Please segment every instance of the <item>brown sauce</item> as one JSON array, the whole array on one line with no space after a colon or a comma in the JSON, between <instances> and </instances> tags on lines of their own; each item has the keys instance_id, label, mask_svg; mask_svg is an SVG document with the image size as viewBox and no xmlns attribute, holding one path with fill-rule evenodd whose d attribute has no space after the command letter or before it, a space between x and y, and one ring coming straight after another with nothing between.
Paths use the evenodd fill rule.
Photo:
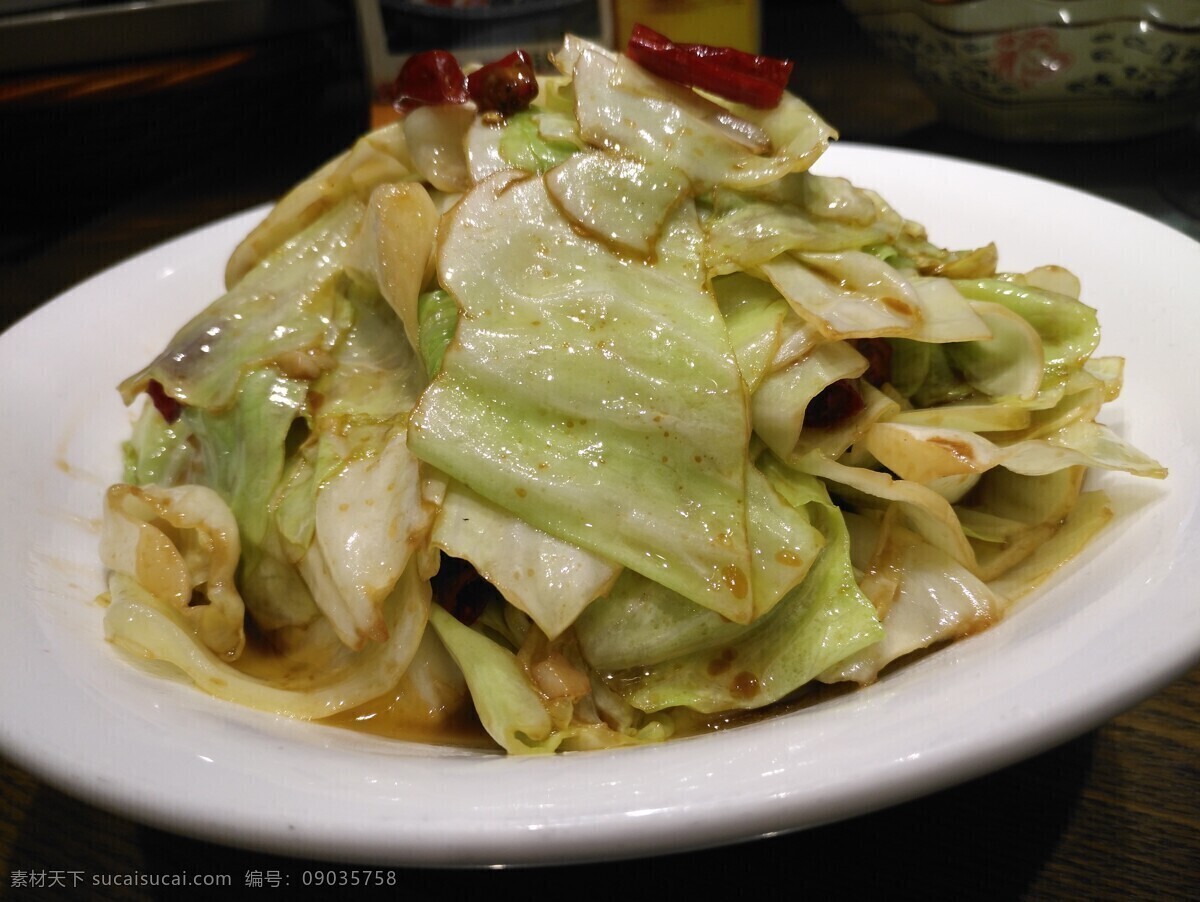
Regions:
<instances>
[{"instance_id":1,"label":"brown sauce","mask_svg":"<svg viewBox=\"0 0 1200 902\"><path fill-rule=\"evenodd\" d=\"M358 731L386 738L426 744L476 749L499 750L498 746L484 730L469 699L455 711L422 712L423 717L402 704L394 690L357 706L313 722L319 724ZM242 673L282 687L301 689L310 681L313 668L310 663L278 653L258 630L253 628L253 621L247 617L247 633L245 650L234 665Z\"/></svg>"},{"instance_id":2,"label":"brown sauce","mask_svg":"<svg viewBox=\"0 0 1200 902\"><path fill-rule=\"evenodd\" d=\"M498 752L502 749L485 731L468 696L453 710L418 711L401 697L399 688L354 707L315 722L325 725L407 742ZM855 682L828 684L813 681L778 702L755 709L706 714L682 708L673 711L674 738L695 736L759 723L838 698L862 688ZM243 673L279 685L300 689L320 668L319 664L279 654L248 617L245 650L234 666ZM761 690L757 676L736 666L736 650L728 647L715 654L707 669L712 677L728 679L734 696L750 702ZM885 668L884 673L931 653L949 643L941 642L898 659ZM612 688L620 694L620 675L610 674Z\"/></svg>"},{"instance_id":3,"label":"brown sauce","mask_svg":"<svg viewBox=\"0 0 1200 902\"><path fill-rule=\"evenodd\" d=\"M468 702L455 711L442 713L423 721L413 717L394 695L390 693L322 720L322 724L366 733L386 738L426 744L498 751L499 747L483 728L472 705Z\"/></svg>"},{"instance_id":4,"label":"brown sauce","mask_svg":"<svg viewBox=\"0 0 1200 902\"><path fill-rule=\"evenodd\" d=\"M360 732L384 738L423 744L501 753L501 748L485 731L469 698L455 711L430 712L426 717L415 716L392 691L362 704L314 722L323 725ZM829 684L813 681L782 700L759 708L708 714L680 708L672 712L675 731L670 741L749 726L828 702L858 691L863 687L851 681ZM242 672L268 679L295 677L297 665L289 663L260 641L247 643L247 651L237 665ZM943 642L913 652L889 664L881 673L885 673L936 652L950 642ZM733 655L715 660L719 672L732 664Z\"/></svg>"},{"instance_id":5,"label":"brown sauce","mask_svg":"<svg viewBox=\"0 0 1200 902\"><path fill-rule=\"evenodd\" d=\"M699 735L743 727L772 719L850 694L860 688L856 683L825 684L814 682L776 703L757 709L732 711L716 714L705 714L682 710L676 716L676 738Z\"/></svg>"}]
</instances>

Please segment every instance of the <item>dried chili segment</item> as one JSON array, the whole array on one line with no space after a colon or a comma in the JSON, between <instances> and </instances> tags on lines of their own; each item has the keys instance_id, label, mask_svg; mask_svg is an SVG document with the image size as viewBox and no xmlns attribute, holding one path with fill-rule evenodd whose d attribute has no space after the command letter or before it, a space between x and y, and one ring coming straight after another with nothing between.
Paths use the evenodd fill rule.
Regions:
<instances>
[{"instance_id":1,"label":"dried chili segment","mask_svg":"<svg viewBox=\"0 0 1200 902\"><path fill-rule=\"evenodd\" d=\"M757 108L768 109L778 105L794 66L793 61L752 54L734 48L673 42L663 35L639 23L634 27L626 49L626 55L654 74L675 82L707 91L729 100Z\"/></svg>"},{"instance_id":2,"label":"dried chili segment","mask_svg":"<svg viewBox=\"0 0 1200 902\"><path fill-rule=\"evenodd\" d=\"M538 95L538 85L532 59L525 50L517 50L480 68L467 77L468 94L481 112L496 111L503 115L510 115L528 107Z\"/></svg>"},{"instance_id":3,"label":"dried chili segment","mask_svg":"<svg viewBox=\"0 0 1200 902\"><path fill-rule=\"evenodd\" d=\"M481 112L497 112L508 115L527 108L538 95L538 85L532 59L526 51L518 50L489 63L467 76L453 55L445 50L431 50L412 55L403 64L393 85L393 104L398 111L405 113L419 106L443 104L464 104L472 100Z\"/></svg>"},{"instance_id":4,"label":"dried chili segment","mask_svg":"<svg viewBox=\"0 0 1200 902\"><path fill-rule=\"evenodd\" d=\"M829 428L864 410L865 403L853 380L843 379L832 383L827 386L812 399L805 411L803 423L804 427Z\"/></svg>"},{"instance_id":5,"label":"dried chili segment","mask_svg":"<svg viewBox=\"0 0 1200 902\"><path fill-rule=\"evenodd\" d=\"M400 112L406 112L418 106L441 104L465 104L469 98L467 79L455 57L449 52L442 50L432 50L411 55L402 65L393 86L393 104Z\"/></svg>"},{"instance_id":6,"label":"dried chili segment","mask_svg":"<svg viewBox=\"0 0 1200 902\"><path fill-rule=\"evenodd\" d=\"M167 394L163 385L155 379L150 379L146 386L146 392L153 404L165 421L169 424L175 423L182 414L183 406L178 400Z\"/></svg>"},{"instance_id":7,"label":"dried chili segment","mask_svg":"<svg viewBox=\"0 0 1200 902\"><path fill-rule=\"evenodd\" d=\"M469 626L481 616L489 603L504 600L498 590L481 576L469 562L442 553L440 557L440 568L432 578L431 583L436 601L462 623Z\"/></svg>"},{"instance_id":8,"label":"dried chili segment","mask_svg":"<svg viewBox=\"0 0 1200 902\"><path fill-rule=\"evenodd\" d=\"M878 387L890 381L891 377L893 349L887 338L870 337L850 340L850 344L868 360L868 369L863 375L864 380L873 385Z\"/></svg>"}]
</instances>

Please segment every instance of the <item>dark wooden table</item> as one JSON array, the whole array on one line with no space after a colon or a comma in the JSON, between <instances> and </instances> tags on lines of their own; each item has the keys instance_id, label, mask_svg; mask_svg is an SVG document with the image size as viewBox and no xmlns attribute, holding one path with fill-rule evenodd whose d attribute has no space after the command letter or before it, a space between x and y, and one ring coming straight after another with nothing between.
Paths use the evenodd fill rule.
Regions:
<instances>
[{"instance_id":1,"label":"dark wooden table","mask_svg":"<svg viewBox=\"0 0 1200 902\"><path fill-rule=\"evenodd\" d=\"M1200 897L1200 672L1198 667L1110 723L1023 763L926 798L831 826L726 848L612 865L583 865L544 870L446 872L416 869L397 870L396 899L456 899L481 890L588 898L653 897L688 889L698 877L706 898L752 898L771 887L789 897L812 898L1180 899ZM10 102L0 107L6 213L0 246L0 324L6 324L107 265L213 219L271 199L347 142L367 124L354 67L324 36L316 44L234 49L215 67L211 58L170 62L176 85L169 90L129 75L133 88L113 102ZM836 43L804 57L797 84L850 137L945 152L1047 175L1130 203L1192 230L1200 225L1161 196L1162 173L1194 157L1196 134L1085 148L1012 146L984 142L942 127L914 89L857 44L842 51ZM214 845L152 829L72 799L0 757L0 898L82 898L78 891L17 888L18 874L226 874L238 888L257 875L266 882L256 893L274 894L272 875L292 877L317 864ZM177 892L128 886L90 892L92 898L163 899ZM888 103L864 86L887 84Z\"/></svg>"}]
</instances>

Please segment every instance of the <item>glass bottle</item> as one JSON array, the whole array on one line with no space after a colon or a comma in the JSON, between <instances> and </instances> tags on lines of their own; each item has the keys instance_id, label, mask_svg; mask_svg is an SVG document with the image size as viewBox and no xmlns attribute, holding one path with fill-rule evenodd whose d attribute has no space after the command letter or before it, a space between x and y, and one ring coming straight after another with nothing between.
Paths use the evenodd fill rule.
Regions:
<instances>
[{"instance_id":1,"label":"glass bottle","mask_svg":"<svg viewBox=\"0 0 1200 902\"><path fill-rule=\"evenodd\" d=\"M700 43L734 47L752 53L759 52L761 40L760 0L611 0L612 4L615 48L623 49L635 24L643 24L677 42Z\"/></svg>"}]
</instances>

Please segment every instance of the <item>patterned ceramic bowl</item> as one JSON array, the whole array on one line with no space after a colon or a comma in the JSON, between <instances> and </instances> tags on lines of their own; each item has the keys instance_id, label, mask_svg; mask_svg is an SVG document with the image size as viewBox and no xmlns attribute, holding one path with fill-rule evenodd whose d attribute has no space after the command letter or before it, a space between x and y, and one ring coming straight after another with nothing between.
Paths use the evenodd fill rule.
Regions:
<instances>
[{"instance_id":1,"label":"patterned ceramic bowl","mask_svg":"<svg viewBox=\"0 0 1200 902\"><path fill-rule=\"evenodd\" d=\"M1200 113L1200 0L965 0L841 0L883 50L911 69L948 121L975 132L1006 139L1055 141L1104 140L1151 134L1187 124Z\"/></svg>"}]
</instances>

